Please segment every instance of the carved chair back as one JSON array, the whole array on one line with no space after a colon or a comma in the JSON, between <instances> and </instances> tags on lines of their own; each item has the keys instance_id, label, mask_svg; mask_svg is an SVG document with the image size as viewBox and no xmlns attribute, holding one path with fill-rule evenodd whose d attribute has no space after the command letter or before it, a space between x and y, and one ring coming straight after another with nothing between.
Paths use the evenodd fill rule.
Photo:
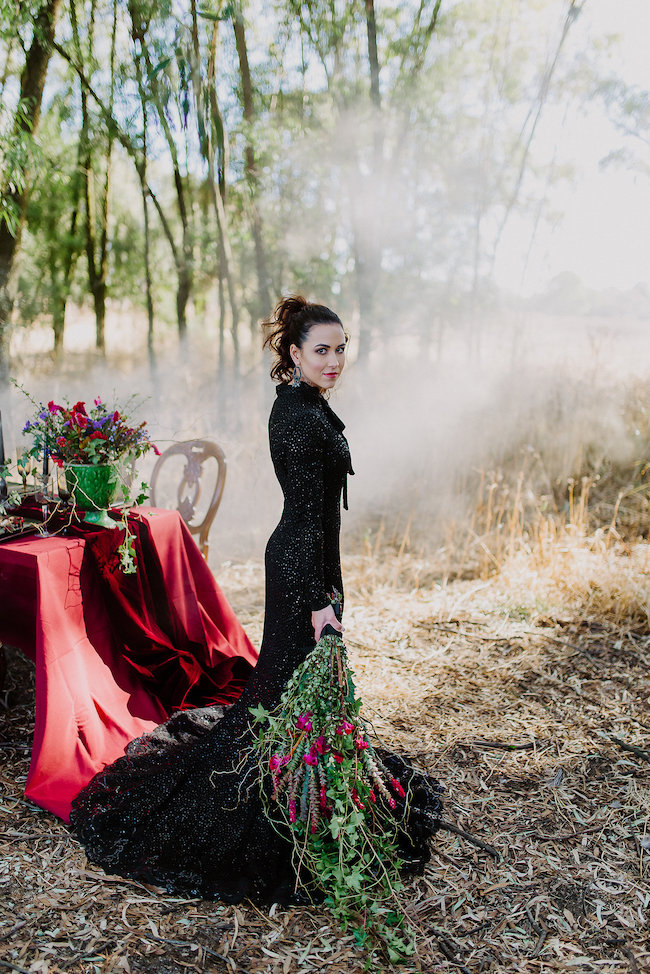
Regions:
<instances>
[{"instance_id":1,"label":"carved chair back","mask_svg":"<svg viewBox=\"0 0 650 974\"><path fill-rule=\"evenodd\" d=\"M172 467L171 462L174 458L185 457L185 464L176 494L176 507L185 523L193 535L198 535L198 546L207 561L209 549L208 535L223 495L226 476L226 461L223 451L216 443L206 440L190 440L173 444L163 452L156 462L152 473L150 497L153 506L161 506L157 501L162 500L159 479L163 466ZM197 507L201 498L201 482L206 480L206 471L203 466L210 466L209 460L216 460L217 472L215 485L206 508L204 503L200 505L201 511L197 515ZM195 522L196 517L202 518Z\"/></svg>"}]
</instances>

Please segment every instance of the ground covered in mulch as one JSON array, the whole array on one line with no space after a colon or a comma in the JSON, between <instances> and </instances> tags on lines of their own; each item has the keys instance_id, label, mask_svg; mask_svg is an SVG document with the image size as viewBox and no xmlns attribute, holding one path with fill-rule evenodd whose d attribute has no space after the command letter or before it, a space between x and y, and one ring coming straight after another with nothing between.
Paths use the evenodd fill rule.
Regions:
<instances>
[{"instance_id":1,"label":"ground covered in mulch","mask_svg":"<svg viewBox=\"0 0 650 974\"><path fill-rule=\"evenodd\" d=\"M455 833L439 833L426 874L408 884L407 910L422 932L418 958L402 970L536 973L564 971L640 974L650 966L650 630L648 622L650 559L646 545L614 551L566 545L551 558L518 558L490 579L453 581L438 577L434 565L389 552L363 554L346 560L346 639L366 710L379 736L445 783L445 819L497 851L500 858ZM30 664L13 654L0 719L0 971L183 974L187 971L242 972L385 972L391 967L356 950L352 938L334 927L325 908L259 908L247 902L236 907L183 899L93 869L65 825L23 799L34 714ZM261 563L224 567L218 579L254 640L260 638L263 608Z\"/></svg>"}]
</instances>

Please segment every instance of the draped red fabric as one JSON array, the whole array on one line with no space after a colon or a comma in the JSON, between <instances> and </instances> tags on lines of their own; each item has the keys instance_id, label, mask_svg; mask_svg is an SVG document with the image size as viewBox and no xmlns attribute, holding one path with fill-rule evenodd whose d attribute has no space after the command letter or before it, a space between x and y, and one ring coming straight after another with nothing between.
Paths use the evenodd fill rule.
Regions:
<instances>
[{"instance_id":1,"label":"draped red fabric","mask_svg":"<svg viewBox=\"0 0 650 974\"><path fill-rule=\"evenodd\" d=\"M138 572L127 576L120 570L116 554L123 532L80 528L78 537L27 538L0 543L0 640L21 649L35 661L36 708L33 750L25 793L33 802L67 820L72 799L96 772L122 754L127 743L163 720L176 708L234 701L239 695L256 660L256 653L177 512L142 508L129 518L135 534Z\"/></svg>"}]
</instances>

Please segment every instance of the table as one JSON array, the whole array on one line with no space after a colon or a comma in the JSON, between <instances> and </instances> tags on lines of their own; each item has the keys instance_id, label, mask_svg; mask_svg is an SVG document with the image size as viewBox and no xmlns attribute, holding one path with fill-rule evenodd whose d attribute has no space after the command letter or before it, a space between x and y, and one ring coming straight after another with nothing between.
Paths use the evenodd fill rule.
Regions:
<instances>
[{"instance_id":1,"label":"table","mask_svg":"<svg viewBox=\"0 0 650 974\"><path fill-rule=\"evenodd\" d=\"M139 507L128 519L136 533L138 573L126 576L120 570L114 553L122 532L81 528L76 537L28 537L0 543L0 640L17 647L34 660L36 705L33 747L25 794L30 800L68 821L71 801L96 772L122 754L127 743L166 719L175 708L231 702L238 697L258 656L177 512Z\"/></svg>"}]
</instances>

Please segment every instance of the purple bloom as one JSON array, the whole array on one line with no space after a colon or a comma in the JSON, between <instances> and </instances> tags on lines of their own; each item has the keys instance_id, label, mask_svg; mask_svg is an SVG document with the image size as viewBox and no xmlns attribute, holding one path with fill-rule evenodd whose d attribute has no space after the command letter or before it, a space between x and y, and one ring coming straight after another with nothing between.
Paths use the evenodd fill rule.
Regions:
<instances>
[{"instance_id":1,"label":"purple bloom","mask_svg":"<svg viewBox=\"0 0 650 974\"><path fill-rule=\"evenodd\" d=\"M312 729L312 723L310 719L309 719L312 715L311 711L304 713L298 718L296 726L298 730L304 730L308 732Z\"/></svg>"}]
</instances>

